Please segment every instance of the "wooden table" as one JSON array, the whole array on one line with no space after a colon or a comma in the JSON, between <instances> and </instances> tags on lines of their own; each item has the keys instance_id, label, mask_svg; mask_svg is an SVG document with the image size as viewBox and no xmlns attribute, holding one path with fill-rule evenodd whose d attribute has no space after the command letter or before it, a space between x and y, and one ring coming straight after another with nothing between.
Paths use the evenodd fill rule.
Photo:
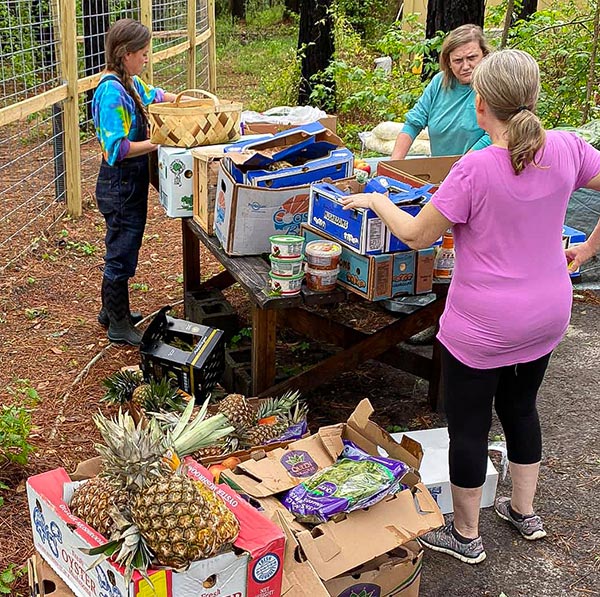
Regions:
<instances>
[{"instance_id":1,"label":"wooden table","mask_svg":"<svg viewBox=\"0 0 600 597\"><path fill-rule=\"evenodd\" d=\"M316 293L305 290L299 295L288 297L275 296L269 293L269 265L261 256L231 257L225 254L216 238L206 234L192 218L182 218L184 296L189 297L190 293L211 288L222 290L237 282L245 289L252 303L252 352L251 372L254 395L261 396L279 395L290 388L305 392L313 389L343 372L353 370L366 360L375 359L425 379L429 381L429 401L433 410L437 409L440 386L438 343L434 343L432 359L396 345L420 331L437 324L445 303L445 294L443 286L435 301L409 315L402 316L375 333L368 334L304 308L304 305L328 304L350 300L363 300L358 296L340 289L332 293ZM288 327L314 340L329 342L343 349L303 372L275 385L276 339L277 325ZM200 273L200 242L204 245L223 266L224 270L202 283ZM189 307L185 304L185 315L189 316Z\"/></svg>"}]
</instances>

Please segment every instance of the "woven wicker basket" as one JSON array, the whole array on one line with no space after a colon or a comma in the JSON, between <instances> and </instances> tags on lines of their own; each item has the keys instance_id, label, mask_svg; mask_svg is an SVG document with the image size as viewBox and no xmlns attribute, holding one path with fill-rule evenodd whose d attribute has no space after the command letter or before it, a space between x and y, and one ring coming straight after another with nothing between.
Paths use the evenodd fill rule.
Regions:
<instances>
[{"instance_id":1,"label":"woven wicker basket","mask_svg":"<svg viewBox=\"0 0 600 597\"><path fill-rule=\"evenodd\" d=\"M219 144L237 140L240 136L240 127L242 107L241 103L218 99L215 95L203 90L190 89L180 93L173 102L152 103L148 107L152 142L160 145L182 147L190 147ZM203 94L207 99L197 99L180 101L182 96L190 93Z\"/></svg>"}]
</instances>

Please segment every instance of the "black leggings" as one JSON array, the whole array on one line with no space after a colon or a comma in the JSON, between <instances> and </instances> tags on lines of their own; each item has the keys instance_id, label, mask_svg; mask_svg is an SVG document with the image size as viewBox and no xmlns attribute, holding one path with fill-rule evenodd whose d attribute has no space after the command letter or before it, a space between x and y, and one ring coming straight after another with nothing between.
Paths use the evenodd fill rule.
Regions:
<instances>
[{"instance_id":1,"label":"black leggings","mask_svg":"<svg viewBox=\"0 0 600 597\"><path fill-rule=\"evenodd\" d=\"M536 407L536 397L548 365L551 353L531 362L491 369L477 369L469 367L456 359L443 345L441 349L443 390L450 442L449 453L450 480L454 485L465 488L475 488L483 485L486 477L488 436L491 425L493 402L505 435L509 461L520 464L532 464L540 461L542 445L540 424Z\"/></svg>"}]
</instances>

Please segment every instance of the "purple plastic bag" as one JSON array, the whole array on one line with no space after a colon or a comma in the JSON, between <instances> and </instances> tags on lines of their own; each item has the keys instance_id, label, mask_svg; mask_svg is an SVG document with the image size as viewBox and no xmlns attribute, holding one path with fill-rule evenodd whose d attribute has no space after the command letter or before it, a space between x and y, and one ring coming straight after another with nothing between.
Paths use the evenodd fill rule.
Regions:
<instances>
[{"instance_id":1,"label":"purple plastic bag","mask_svg":"<svg viewBox=\"0 0 600 597\"><path fill-rule=\"evenodd\" d=\"M368 454L349 441L344 439L344 448L338 459L334 464L319 471L284 495L282 502L301 522L318 523L324 522L336 515L371 506L384 498L405 488L401 480L410 469L405 463L388 458Z\"/></svg>"}]
</instances>

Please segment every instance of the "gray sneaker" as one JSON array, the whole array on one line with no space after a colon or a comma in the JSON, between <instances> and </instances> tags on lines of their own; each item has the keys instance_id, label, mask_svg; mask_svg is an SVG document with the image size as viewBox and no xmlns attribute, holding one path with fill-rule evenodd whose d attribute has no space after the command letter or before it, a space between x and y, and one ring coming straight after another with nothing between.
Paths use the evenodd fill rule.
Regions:
<instances>
[{"instance_id":1,"label":"gray sneaker","mask_svg":"<svg viewBox=\"0 0 600 597\"><path fill-rule=\"evenodd\" d=\"M528 516L521 521L517 520L511 515L510 508L510 498L506 497L501 497L496 499L495 504L495 512L500 518L509 522L515 527L525 539L530 540L540 539L547 536L547 534L543 527L542 519L537 515Z\"/></svg>"},{"instance_id":2,"label":"gray sneaker","mask_svg":"<svg viewBox=\"0 0 600 597\"><path fill-rule=\"evenodd\" d=\"M433 550L451 555L463 562L470 564L476 564L481 562L486 559L486 554L484 550L481 537L477 537L469 543L464 544L457 540L452 532L453 522L449 523L418 538L418 541L424 546Z\"/></svg>"}]
</instances>

